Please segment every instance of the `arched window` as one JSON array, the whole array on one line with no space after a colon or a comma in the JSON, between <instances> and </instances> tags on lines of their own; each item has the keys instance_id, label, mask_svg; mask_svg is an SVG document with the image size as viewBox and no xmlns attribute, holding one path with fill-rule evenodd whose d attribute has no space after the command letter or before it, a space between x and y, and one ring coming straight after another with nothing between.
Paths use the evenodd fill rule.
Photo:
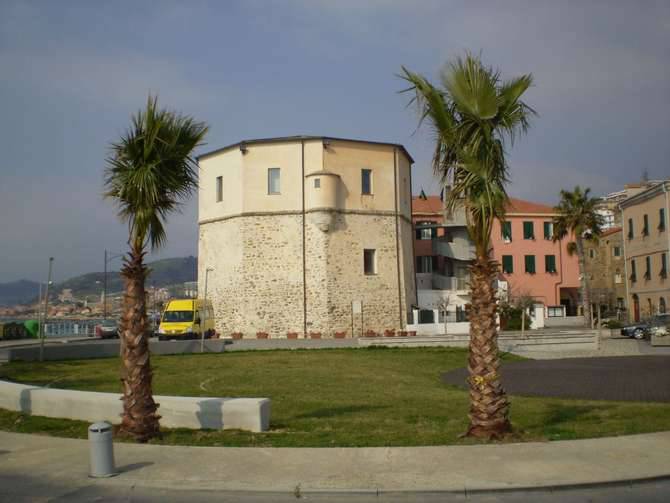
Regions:
<instances>
[{"instance_id":1,"label":"arched window","mask_svg":"<svg viewBox=\"0 0 670 503\"><path fill-rule=\"evenodd\" d=\"M665 314L666 312L666 303L664 297L660 297L659 302L659 314Z\"/></svg>"}]
</instances>

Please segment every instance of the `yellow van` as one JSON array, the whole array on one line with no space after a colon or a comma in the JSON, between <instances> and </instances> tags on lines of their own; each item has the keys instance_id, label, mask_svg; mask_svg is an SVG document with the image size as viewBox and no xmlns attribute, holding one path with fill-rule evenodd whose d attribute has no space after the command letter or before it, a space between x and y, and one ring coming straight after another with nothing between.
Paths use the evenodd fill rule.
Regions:
<instances>
[{"instance_id":1,"label":"yellow van","mask_svg":"<svg viewBox=\"0 0 670 503\"><path fill-rule=\"evenodd\" d=\"M211 301L199 299L175 299L169 301L162 315L158 331L159 336L159 340L176 339L200 339L204 330L205 338L210 338L215 334L213 310Z\"/></svg>"}]
</instances>

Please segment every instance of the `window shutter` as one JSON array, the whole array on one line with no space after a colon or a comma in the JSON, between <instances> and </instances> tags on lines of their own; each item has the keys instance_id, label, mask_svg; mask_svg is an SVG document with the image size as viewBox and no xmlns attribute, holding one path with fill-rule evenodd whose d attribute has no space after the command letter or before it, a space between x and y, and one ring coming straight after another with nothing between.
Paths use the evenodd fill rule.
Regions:
<instances>
[{"instance_id":1,"label":"window shutter","mask_svg":"<svg viewBox=\"0 0 670 503\"><path fill-rule=\"evenodd\" d=\"M551 240L553 236L552 235L552 223L550 222L544 222L544 238L547 240Z\"/></svg>"},{"instance_id":2,"label":"window shutter","mask_svg":"<svg viewBox=\"0 0 670 503\"><path fill-rule=\"evenodd\" d=\"M512 229L511 222L507 221L502 223L502 236L504 240L512 241Z\"/></svg>"},{"instance_id":3,"label":"window shutter","mask_svg":"<svg viewBox=\"0 0 670 503\"><path fill-rule=\"evenodd\" d=\"M536 270L535 267L535 256L533 255L526 255L525 258L525 272L532 274L535 274Z\"/></svg>"},{"instance_id":4,"label":"window shutter","mask_svg":"<svg viewBox=\"0 0 670 503\"><path fill-rule=\"evenodd\" d=\"M555 255L545 255L545 272L550 273L556 273L557 271L556 266Z\"/></svg>"},{"instance_id":5,"label":"window shutter","mask_svg":"<svg viewBox=\"0 0 670 503\"><path fill-rule=\"evenodd\" d=\"M512 274L513 272L513 256L509 255L503 255L502 260L503 273Z\"/></svg>"},{"instance_id":6,"label":"window shutter","mask_svg":"<svg viewBox=\"0 0 670 503\"><path fill-rule=\"evenodd\" d=\"M663 208L662 207L659 211L659 224L658 228L660 232L665 230L665 213Z\"/></svg>"},{"instance_id":7,"label":"window shutter","mask_svg":"<svg viewBox=\"0 0 670 503\"><path fill-rule=\"evenodd\" d=\"M531 221L524 221L523 224L524 239L534 239L534 235L533 222Z\"/></svg>"}]
</instances>

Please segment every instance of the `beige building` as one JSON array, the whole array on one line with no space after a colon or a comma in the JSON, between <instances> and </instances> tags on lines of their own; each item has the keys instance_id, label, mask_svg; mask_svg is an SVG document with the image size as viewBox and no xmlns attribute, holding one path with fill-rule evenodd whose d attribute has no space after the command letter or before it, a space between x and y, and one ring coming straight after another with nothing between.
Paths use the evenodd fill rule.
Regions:
<instances>
[{"instance_id":1,"label":"beige building","mask_svg":"<svg viewBox=\"0 0 670 503\"><path fill-rule=\"evenodd\" d=\"M246 337L255 337L257 332L266 332L272 337L282 337L293 331L301 335L318 333L327 338L346 331L346 337L359 336L370 330L402 329L410 318L411 305L416 303L411 215L411 158L402 145L313 136L298 136L245 141L200 156L198 289L203 297L207 268L207 296L213 300L217 329L224 337L240 331Z\"/></svg>"},{"instance_id":2,"label":"beige building","mask_svg":"<svg viewBox=\"0 0 670 503\"><path fill-rule=\"evenodd\" d=\"M668 279L668 257L670 253L670 231L667 219L670 212L670 181L666 180L628 198L620 204L624 229L623 239L626 271L626 282L630 319L636 321L655 314L667 312L667 304L670 300L670 279Z\"/></svg>"}]
</instances>

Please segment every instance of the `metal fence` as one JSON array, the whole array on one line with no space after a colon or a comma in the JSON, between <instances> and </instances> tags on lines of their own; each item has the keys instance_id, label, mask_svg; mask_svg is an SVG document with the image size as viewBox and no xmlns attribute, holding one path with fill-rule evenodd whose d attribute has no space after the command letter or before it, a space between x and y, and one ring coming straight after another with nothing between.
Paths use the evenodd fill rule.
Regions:
<instances>
[{"instance_id":1,"label":"metal fence","mask_svg":"<svg viewBox=\"0 0 670 503\"><path fill-rule=\"evenodd\" d=\"M95 335L95 326L99 324L102 320L84 319L80 320L68 320L48 321L45 325L45 337L79 337L88 336L90 337Z\"/></svg>"}]
</instances>

